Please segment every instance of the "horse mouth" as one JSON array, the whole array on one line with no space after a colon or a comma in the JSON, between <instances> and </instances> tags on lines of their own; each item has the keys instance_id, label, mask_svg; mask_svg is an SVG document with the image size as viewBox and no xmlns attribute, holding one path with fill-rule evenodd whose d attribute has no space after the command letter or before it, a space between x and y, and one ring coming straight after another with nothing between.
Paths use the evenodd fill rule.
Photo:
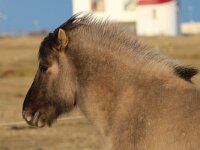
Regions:
<instances>
[{"instance_id":1,"label":"horse mouth","mask_svg":"<svg viewBox=\"0 0 200 150\"><path fill-rule=\"evenodd\" d=\"M23 117L27 123L31 126L37 127L40 128L44 127L47 123L46 119L46 115L39 112L38 111L33 114L35 115L31 115L29 114L25 111L23 111Z\"/></svg>"},{"instance_id":2,"label":"horse mouth","mask_svg":"<svg viewBox=\"0 0 200 150\"><path fill-rule=\"evenodd\" d=\"M30 107L23 108L23 112L22 115L25 120L30 126L39 127L39 128L43 127L47 125L50 127L56 121L58 117L64 113L65 113L70 110L71 110L71 107L66 108L66 104L54 104L56 105L45 106L47 107L42 107L38 109L37 108L37 112L34 108L28 108Z\"/></svg>"}]
</instances>

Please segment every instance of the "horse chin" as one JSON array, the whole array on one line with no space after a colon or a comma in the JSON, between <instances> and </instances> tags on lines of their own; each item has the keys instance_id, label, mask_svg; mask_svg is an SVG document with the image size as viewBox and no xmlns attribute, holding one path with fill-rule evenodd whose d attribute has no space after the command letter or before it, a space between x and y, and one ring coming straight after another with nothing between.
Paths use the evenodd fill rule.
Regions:
<instances>
[{"instance_id":1,"label":"horse chin","mask_svg":"<svg viewBox=\"0 0 200 150\"><path fill-rule=\"evenodd\" d=\"M56 122L58 117L49 117L46 122L46 124L49 128L50 127L52 126L54 122Z\"/></svg>"},{"instance_id":2,"label":"horse chin","mask_svg":"<svg viewBox=\"0 0 200 150\"><path fill-rule=\"evenodd\" d=\"M74 107L74 105L70 105L69 103L68 105L64 104L66 105L62 104L63 105L58 104L53 106L56 106L52 109L51 107L50 111L51 110L49 114L47 114L46 123L50 128L53 124L53 123L57 121L57 119L65 113L67 113L71 111Z\"/></svg>"},{"instance_id":3,"label":"horse chin","mask_svg":"<svg viewBox=\"0 0 200 150\"><path fill-rule=\"evenodd\" d=\"M54 122L56 122L59 117L66 112L66 108L56 107L53 112L52 112L48 114L47 114L46 119L46 123L50 128L52 126Z\"/></svg>"}]
</instances>

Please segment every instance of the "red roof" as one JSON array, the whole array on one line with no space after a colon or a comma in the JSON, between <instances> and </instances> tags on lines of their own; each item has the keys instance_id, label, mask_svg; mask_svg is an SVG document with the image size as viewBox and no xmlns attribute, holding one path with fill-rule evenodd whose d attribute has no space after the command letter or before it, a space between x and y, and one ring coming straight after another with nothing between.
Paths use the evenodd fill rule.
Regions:
<instances>
[{"instance_id":1,"label":"red roof","mask_svg":"<svg viewBox=\"0 0 200 150\"><path fill-rule=\"evenodd\" d=\"M138 4L141 5L155 4L165 3L171 1L174 1L172 0L138 0Z\"/></svg>"}]
</instances>

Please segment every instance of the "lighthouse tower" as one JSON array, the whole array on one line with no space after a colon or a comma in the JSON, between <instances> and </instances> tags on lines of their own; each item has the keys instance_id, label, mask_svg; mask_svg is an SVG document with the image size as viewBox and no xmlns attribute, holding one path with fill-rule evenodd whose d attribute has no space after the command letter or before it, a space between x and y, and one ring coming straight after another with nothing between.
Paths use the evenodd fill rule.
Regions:
<instances>
[{"instance_id":1,"label":"lighthouse tower","mask_svg":"<svg viewBox=\"0 0 200 150\"><path fill-rule=\"evenodd\" d=\"M179 34L179 13L178 0L138 0L137 15L137 34L140 35L150 36L155 35L162 35L175 36Z\"/></svg>"}]
</instances>

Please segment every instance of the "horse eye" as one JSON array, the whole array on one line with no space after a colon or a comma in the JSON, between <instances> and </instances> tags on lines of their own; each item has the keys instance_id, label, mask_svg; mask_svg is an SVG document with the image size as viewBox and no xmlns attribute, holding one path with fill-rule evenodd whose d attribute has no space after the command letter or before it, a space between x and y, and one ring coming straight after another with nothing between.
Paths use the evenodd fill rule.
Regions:
<instances>
[{"instance_id":1,"label":"horse eye","mask_svg":"<svg viewBox=\"0 0 200 150\"><path fill-rule=\"evenodd\" d=\"M40 71L44 73L48 70L48 67L44 66L39 66Z\"/></svg>"}]
</instances>

